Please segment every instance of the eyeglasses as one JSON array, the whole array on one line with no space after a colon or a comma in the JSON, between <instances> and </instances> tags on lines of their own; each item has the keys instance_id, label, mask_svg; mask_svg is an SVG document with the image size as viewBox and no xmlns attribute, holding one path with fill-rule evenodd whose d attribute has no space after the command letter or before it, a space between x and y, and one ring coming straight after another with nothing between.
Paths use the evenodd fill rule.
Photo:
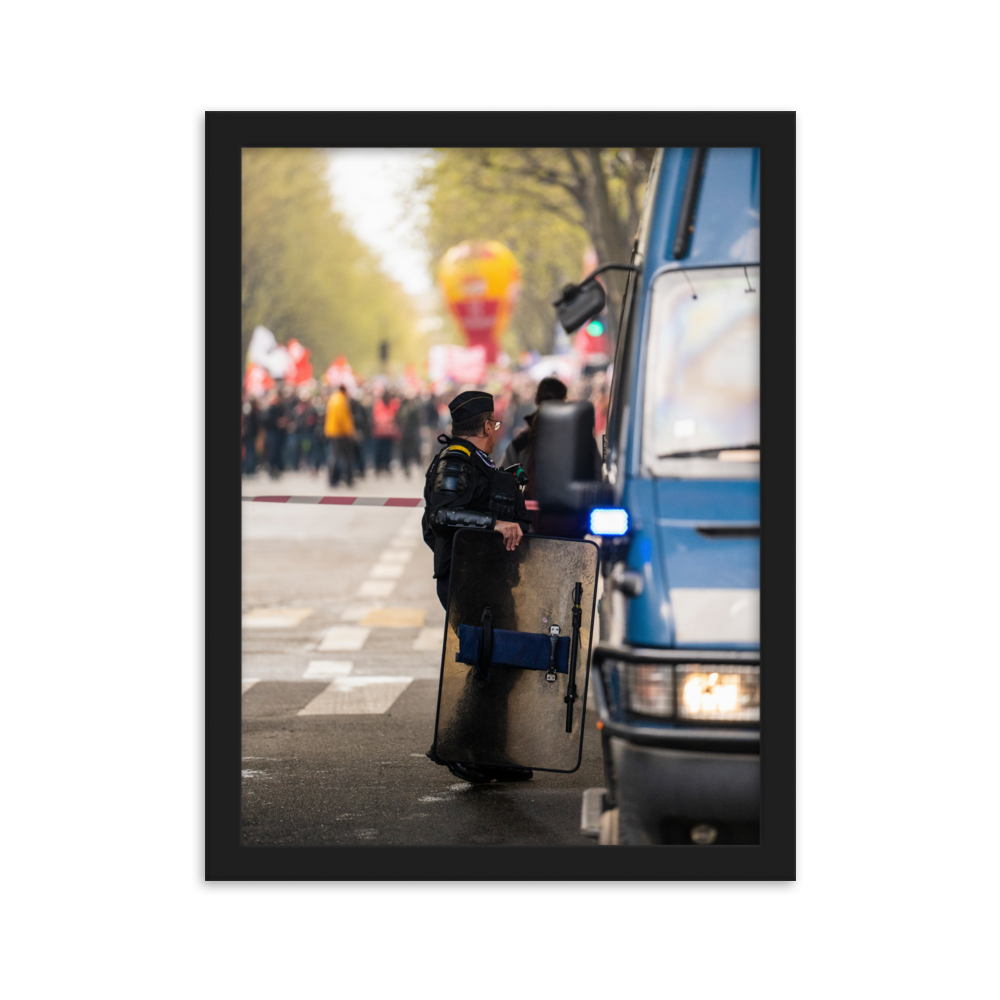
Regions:
<instances>
[{"instance_id":1,"label":"eyeglasses","mask_svg":"<svg viewBox=\"0 0 1000 1000\"><path fill-rule=\"evenodd\" d=\"M493 420L494 428L495 430L499 430L500 427L502 423L503 422L499 420L495 420L494 422Z\"/></svg>"}]
</instances>

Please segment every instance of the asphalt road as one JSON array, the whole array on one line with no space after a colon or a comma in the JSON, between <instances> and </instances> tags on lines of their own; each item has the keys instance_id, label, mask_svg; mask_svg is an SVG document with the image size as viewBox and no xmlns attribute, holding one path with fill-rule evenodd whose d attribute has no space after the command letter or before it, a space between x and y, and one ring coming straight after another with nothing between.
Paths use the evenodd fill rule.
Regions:
<instances>
[{"instance_id":1,"label":"asphalt road","mask_svg":"<svg viewBox=\"0 0 1000 1000\"><path fill-rule=\"evenodd\" d=\"M419 509L243 503L243 842L256 845L455 844L595 845L596 840L581 833L582 791L603 784L600 745L592 699L588 698L582 764L572 775L538 771L530 782L470 786L424 756L433 738L444 616L434 590L431 553L419 535ZM244 481L244 495L337 493L363 495L420 496L423 482L397 474L357 481L354 488L330 489L323 478L303 473L286 474L276 482L261 476Z\"/></svg>"}]
</instances>

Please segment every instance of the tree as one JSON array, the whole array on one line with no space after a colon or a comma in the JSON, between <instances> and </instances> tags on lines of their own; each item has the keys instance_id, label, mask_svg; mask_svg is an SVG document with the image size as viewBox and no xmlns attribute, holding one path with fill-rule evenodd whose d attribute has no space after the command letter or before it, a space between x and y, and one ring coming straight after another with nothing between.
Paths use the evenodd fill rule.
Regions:
<instances>
[{"instance_id":1,"label":"tree","mask_svg":"<svg viewBox=\"0 0 1000 1000\"><path fill-rule=\"evenodd\" d=\"M437 257L454 242L479 236L504 241L520 259L525 276L524 315L520 307L514 317L531 328L531 337L538 338L542 312L550 330L555 320L550 304L566 281L579 279L582 250L591 242L601 263L628 262L637 230L654 149L645 148L489 149L439 149L437 161L422 181L429 194L427 240ZM611 333L615 335L626 279L620 271L603 275L608 292Z\"/></svg>"},{"instance_id":2,"label":"tree","mask_svg":"<svg viewBox=\"0 0 1000 1000\"><path fill-rule=\"evenodd\" d=\"M389 341L393 363L423 360L415 333L415 314L407 293L380 270L375 254L352 233L335 209L326 179L327 161L323 151L306 149L249 149L243 151L242 215L242 345L245 356L252 330L260 323L273 330L281 342L294 337L311 350L315 371L322 372L337 354L345 354L357 370L367 373L379 370L378 345L383 340Z\"/></svg>"}]
</instances>

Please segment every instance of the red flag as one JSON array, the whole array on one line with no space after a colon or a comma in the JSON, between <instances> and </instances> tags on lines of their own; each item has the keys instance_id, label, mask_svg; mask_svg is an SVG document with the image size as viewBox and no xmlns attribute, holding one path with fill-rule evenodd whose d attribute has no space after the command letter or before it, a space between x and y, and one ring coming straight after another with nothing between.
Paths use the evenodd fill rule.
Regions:
<instances>
[{"instance_id":1,"label":"red flag","mask_svg":"<svg viewBox=\"0 0 1000 1000\"><path fill-rule=\"evenodd\" d=\"M299 385L311 379L313 374L309 350L294 338L288 341L287 347L289 359L289 366L285 376L285 381L293 385Z\"/></svg>"}]
</instances>

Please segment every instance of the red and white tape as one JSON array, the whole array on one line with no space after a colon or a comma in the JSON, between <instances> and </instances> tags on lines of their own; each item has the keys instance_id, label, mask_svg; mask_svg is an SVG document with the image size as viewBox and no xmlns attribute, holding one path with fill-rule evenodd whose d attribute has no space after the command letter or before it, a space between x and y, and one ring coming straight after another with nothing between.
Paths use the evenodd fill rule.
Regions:
<instances>
[{"instance_id":1,"label":"red and white tape","mask_svg":"<svg viewBox=\"0 0 1000 1000\"><path fill-rule=\"evenodd\" d=\"M309 504L326 505L344 505L416 508L426 506L423 498L401 497L335 496L296 496L278 495L276 496L243 496L241 501L256 502ZM538 510L538 501L527 500L524 504L528 510Z\"/></svg>"}]
</instances>

